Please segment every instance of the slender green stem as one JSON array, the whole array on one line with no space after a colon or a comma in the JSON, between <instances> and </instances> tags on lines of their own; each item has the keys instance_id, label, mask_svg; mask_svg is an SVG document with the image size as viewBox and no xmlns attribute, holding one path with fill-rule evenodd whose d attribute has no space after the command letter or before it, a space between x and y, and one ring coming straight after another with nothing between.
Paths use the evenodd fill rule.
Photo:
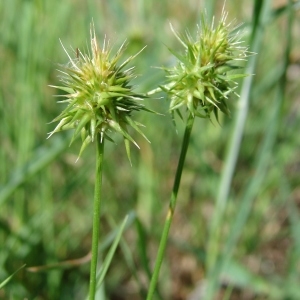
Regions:
<instances>
[{"instance_id":1,"label":"slender green stem","mask_svg":"<svg viewBox=\"0 0 300 300\"><path fill-rule=\"evenodd\" d=\"M104 138L102 141L98 132L97 137L97 148L96 169L94 197L93 218L92 246L92 252L90 274L90 281L89 296L89 300L94 300L96 291L96 281L97 283L96 276L97 269L98 249L99 240L100 218L101 199L102 177L103 158L104 152Z\"/></svg>"},{"instance_id":2,"label":"slender green stem","mask_svg":"<svg viewBox=\"0 0 300 300\"><path fill-rule=\"evenodd\" d=\"M222 264L220 263L221 255L227 256L231 255L226 251L221 254L222 232L222 223L224 220L224 216L228 202L232 181L241 145L248 113L251 89L253 82L253 76L249 76L244 79L241 90L239 110L237 111L232 137L229 143L229 147L224 167L221 178L217 197L216 201L215 210L210 227L209 239L208 240L206 267L208 274L207 276L208 280L205 299L212 299L217 287ZM262 1L256 0L253 15L251 41L250 50L254 53L259 53L264 32L263 21L266 19L269 12L271 0ZM248 74L254 74L258 56L254 55L249 58L245 73Z\"/></svg>"},{"instance_id":3,"label":"slender green stem","mask_svg":"<svg viewBox=\"0 0 300 300\"><path fill-rule=\"evenodd\" d=\"M152 275L149 289L148 294L146 299L151 300L155 292L156 287L162 262L166 247L169 232L172 221L174 214L176 204L177 196L180 184L181 177L186 155L189 143L189 141L194 121L194 117L190 114L187 120L185 131L182 144L181 152L176 172L172 193L167 214L159 247L158 251L155 265L154 270Z\"/></svg>"},{"instance_id":4,"label":"slender green stem","mask_svg":"<svg viewBox=\"0 0 300 300\"><path fill-rule=\"evenodd\" d=\"M231 221L231 227L225 243L224 250L222 251L220 259L218 263L214 268L214 273L219 274L226 269L228 263L232 258L236 245L248 218L253 204L263 181L266 177L269 169L270 160L272 156L272 150L274 147L278 132L278 127L280 123L280 111L284 99L287 79L286 74L288 67L292 41L292 34L293 16L292 1L290 0L288 7L288 22L286 31L286 46L284 55L282 61L282 67L281 76L277 86L278 89L273 102L270 101L270 115L265 117L269 119L266 126L268 129L265 133L264 138L262 139L260 148L257 152L256 160L253 168L254 172L249 180L248 184L243 193L239 198L239 203L236 207L237 214ZM259 52L257 48L256 47L255 52ZM211 283L214 280L210 280Z\"/></svg>"}]
</instances>

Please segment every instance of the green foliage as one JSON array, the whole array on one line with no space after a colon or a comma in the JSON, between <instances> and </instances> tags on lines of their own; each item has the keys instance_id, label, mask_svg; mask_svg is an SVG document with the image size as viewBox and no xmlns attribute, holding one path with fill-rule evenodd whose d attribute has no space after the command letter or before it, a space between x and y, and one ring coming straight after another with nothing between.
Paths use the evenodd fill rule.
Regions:
<instances>
[{"instance_id":1,"label":"green foliage","mask_svg":"<svg viewBox=\"0 0 300 300\"><path fill-rule=\"evenodd\" d=\"M0 51L1 73L0 92L0 132L1 140L0 163L0 283L25 264L0 291L0 299L83 299L87 295L89 268L86 258L90 250L95 156L95 147L87 147L79 161L75 163L81 144L76 141L68 148L71 136L63 132L49 140L45 139L46 133L53 130L53 124L47 124L62 111L53 95L59 93L48 85L60 85L56 63L65 64L66 56L59 42L60 38L69 54L73 52L68 45L85 50L89 34L90 21L94 20L96 35L103 41L105 36L116 43L116 50L127 37L128 46L124 51L124 57L133 56L146 45L134 62L138 76L132 83L137 94L164 84L164 72L151 66L174 68L174 56L168 52L168 47L179 53L182 47L169 29L169 20L178 33L188 29L194 37L195 24L199 24L203 8L198 1L69 1L33 1L11 0L0 2ZM213 278L215 283L210 289L218 292L219 299L274 299L279 286L281 299L298 299L300 246L299 239L299 125L299 41L298 36L299 20L293 17L299 7L299 1L281 6L275 1L227 0L225 10L229 12L228 20L242 21L245 43L256 55L250 57L246 72L254 75L245 80L239 78L241 99L227 102L232 117L219 115L220 127L200 118L195 121L178 196L178 202L170 234L166 258L162 268L159 294L161 299L185 299L203 289L207 278ZM134 119L146 126L143 130L151 144L129 127L129 133L140 147L139 151L132 149L130 165L122 148L106 142L103 184L104 195L101 222L101 234L108 237L100 247L100 256L105 257L116 226L132 208L137 212L136 226L132 225L126 228L104 281L104 293L107 299L144 299L160 237L179 153L184 124L177 122L177 135L168 112L168 101L159 99L143 99L146 106L166 116L132 112ZM214 14L217 22L222 12L216 1L206 1L208 19ZM235 158L231 170L226 158L233 146ZM122 135L111 135L117 144L122 143ZM237 140L232 134L238 129ZM215 268L216 263L223 268Z\"/></svg>"}]
</instances>

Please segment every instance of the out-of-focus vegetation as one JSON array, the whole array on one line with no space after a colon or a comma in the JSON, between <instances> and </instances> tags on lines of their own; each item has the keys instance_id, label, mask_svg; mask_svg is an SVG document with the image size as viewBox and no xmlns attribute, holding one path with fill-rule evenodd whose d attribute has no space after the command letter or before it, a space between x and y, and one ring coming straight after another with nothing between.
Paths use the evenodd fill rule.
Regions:
<instances>
[{"instance_id":1,"label":"out-of-focus vegetation","mask_svg":"<svg viewBox=\"0 0 300 300\"><path fill-rule=\"evenodd\" d=\"M181 49L169 26L169 21L181 33L187 28L195 34L201 11L206 7L209 15L220 16L223 3L218 1L117 1L73 1L5 0L0 2L0 61L1 65L0 100L0 283L25 264L0 291L0 299L85 299L88 288L93 189L94 183L95 147L89 147L76 164L80 141L69 147L70 135L62 133L46 141L47 133L54 129L55 124L48 124L61 110L63 104L56 104L56 90L47 86L58 84L57 63L63 64L69 61L59 42L60 38L67 49L87 50L90 22L94 20L99 42L106 36L116 45L115 50L126 38L129 44L127 50L128 56L148 45L136 60L136 69L140 76L136 79L137 89L143 92L155 88L164 81L164 72L156 67L174 64L174 59L166 46ZM218 285L217 299L300 299L300 253L300 178L299 132L300 120L300 39L299 1L267 1L226 0L228 20L236 19L238 23L243 22L246 42L252 51L258 51L247 67L254 75L251 82L241 82L241 99L231 101L231 118L221 117L221 126L202 120L196 120L186 161L168 248L159 283L161 299L199 299L204 295L208 280L213 278ZM101 233L103 242L100 247L104 257L114 231L130 211L130 221L106 278L98 299L144 299L147 289L165 216L180 148L184 123L178 120L177 133L167 112L168 104L165 99L147 99L145 105L166 115L139 114L151 144L134 135L142 149L132 151L133 168L128 161L121 137L115 135L116 145L106 142L103 185L104 195ZM245 99L249 100L248 114L244 115L245 124L240 147L231 141L238 128L243 129L238 120ZM233 149L239 151L228 195L226 191L226 167L235 165L227 159ZM209 264L215 260L221 271L221 275ZM223 194L226 201L225 209L222 215L222 198ZM211 249L216 250L217 256L212 255ZM217 231L212 224L218 224Z\"/></svg>"}]
</instances>

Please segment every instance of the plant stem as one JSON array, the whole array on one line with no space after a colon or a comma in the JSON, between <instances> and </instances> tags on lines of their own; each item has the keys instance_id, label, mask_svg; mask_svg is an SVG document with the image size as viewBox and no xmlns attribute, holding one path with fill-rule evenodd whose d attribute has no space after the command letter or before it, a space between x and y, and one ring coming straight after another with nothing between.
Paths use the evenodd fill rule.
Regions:
<instances>
[{"instance_id":1,"label":"plant stem","mask_svg":"<svg viewBox=\"0 0 300 300\"><path fill-rule=\"evenodd\" d=\"M92 252L90 274L89 300L94 300L96 292L96 281L97 283L96 277L97 269L98 249L99 239L100 217L101 199L102 177L103 158L104 152L104 139L101 140L100 134L98 132L96 141L97 147L96 169L94 197L93 218L92 246Z\"/></svg>"},{"instance_id":2,"label":"plant stem","mask_svg":"<svg viewBox=\"0 0 300 300\"><path fill-rule=\"evenodd\" d=\"M253 75L244 79L241 90L239 110L237 112L233 131L231 139L229 143L229 148L222 173L215 206L215 211L211 222L208 241L206 267L208 273L207 278L206 299L212 299L214 294L218 287L219 277L223 266L225 265L222 260L228 261L236 244L236 239L230 240L234 237L230 233L226 239L225 245L230 247L226 251L222 252L221 246L224 238L222 235L222 222L224 222L224 216L228 201L233 177L237 162L244 133L244 130L248 114L249 105L251 90L253 82ZM256 0L253 15L250 49L252 53L259 53L264 32L263 20L266 20L267 16L270 12L270 0L262 1ZM255 74L255 70L257 62L257 55L254 55L249 58L245 72L247 74ZM233 227L233 231L241 231L244 225L237 226ZM236 217L243 216L244 209L239 209ZM249 197L248 206L245 210L249 210L252 204ZM235 224L233 220L230 223ZM231 240L231 244L227 243Z\"/></svg>"},{"instance_id":3,"label":"plant stem","mask_svg":"<svg viewBox=\"0 0 300 300\"><path fill-rule=\"evenodd\" d=\"M187 121L183 139L181 151L177 168L174 183L171 197L162 235L160 242L154 269L151 279L150 286L146 300L151 300L155 292L156 287L162 262L166 247L169 232L172 221L174 214L176 204L177 196L180 184L181 177L186 155L189 143L189 141L194 121L194 116L190 113Z\"/></svg>"}]
</instances>

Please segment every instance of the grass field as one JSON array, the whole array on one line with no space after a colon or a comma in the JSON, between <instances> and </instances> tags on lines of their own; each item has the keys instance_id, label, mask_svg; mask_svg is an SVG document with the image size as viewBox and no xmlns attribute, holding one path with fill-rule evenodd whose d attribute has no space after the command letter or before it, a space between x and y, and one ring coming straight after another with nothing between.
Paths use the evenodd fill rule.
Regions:
<instances>
[{"instance_id":1,"label":"grass field","mask_svg":"<svg viewBox=\"0 0 300 300\"><path fill-rule=\"evenodd\" d=\"M165 72L158 67L174 65L174 58L167 47L180 51L180 46L170 29L169 22L181 33L187 28L192 34L196 32L200 14L206 8L208 17L214 15L218 21L224 1L173 0L153 1L100 1L92 0L82 1L2 0L0 4L0 115L0 284L26 263L0 290L0 299L85 299L88 293L94 185L95 145L88 147L76 164L81 141L74 142L69 148L70 134L63 132L46 139L48 133L54 129L55 124L49 122L61 112L64 104L57 104L54 95L59 92L48 85L58 85L59 65L67 63L68 59L59 41L72 53L71 47L84 51L88 48L90 23L94 20L98 41L109 38L117 49L126 38L129 44L125 56L133 55L146 45L146 49L135 59L137 77L134 82L138 91L149 91L164 83ZM221 116L220 123L199 119L195 120L178 195L178 202L160 275L156 299L188 300L205 299L300 299L300 139L298 131L300 127L300 1L242 0L227 0L225 7L228 12L228 19L242 24L245 43L254 54L245 62L245 73L254 74L239 81L239 99L233 98L230 102L231 117ZM141 113L136 118L146 126L143 130L152 144L132 132L141 149L132 148L132 167L128 161L121 136L115 135L116 144L106 142L103 176L103 205L101 219L100 260L104 258L121 222L129 214L127 226L96 299L145 299L165 218L184 131L184 123L178 118L174 127L168 111L168 103L163 94L145 100L146 106L164 115Z\"/></svg>"}]
</instances>

